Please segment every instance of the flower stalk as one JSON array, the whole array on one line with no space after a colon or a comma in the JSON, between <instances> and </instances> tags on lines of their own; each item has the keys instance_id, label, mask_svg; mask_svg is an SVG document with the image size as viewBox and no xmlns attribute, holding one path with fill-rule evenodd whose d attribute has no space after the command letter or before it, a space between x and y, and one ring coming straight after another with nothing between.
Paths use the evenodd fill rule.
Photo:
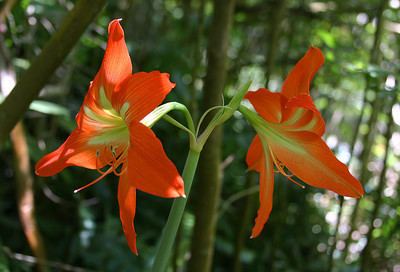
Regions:
<instances>
[{"instance_id":1,"label":"flower stalk","mask_svg":"<svg viewBox=\"0 0 400 272\"><path fill-rule=\"evenodd\" d=\"M167 222L163 230L158 246L152 269L153 272L162 272L166 271L177 232L182 219L191 188L193 180L197 167L201 151L204 145L212 132L215 128L228 120L239 107L242 100L250 85L250 82L243 86L226 107L222 106L205 129L200 136L196 138L200 125L196 130L189 112L185 106L175 102L167 103L159 107L146 117L142 122L152 126L159 118L163 118L170 123L187 132L190 138L190 149L186 161L182 175L184 182L186 198L178 198L174 200ZM166 114L172 110L180 110L184 112L188 124L188 128ZM205 114L209 112L208 110Z\"/></svg>"},{"instance_id":2,"label":"flower stalk","mask_svg":"<svg viewBox=\"0 0 400 272\"><path fill-rule=\"evenodd\" d=\"M239 108L240 104L247 92L251 84L251 81L249 81L239 90L231 100L227 106L223 107L216 113L212 119L209 124L198 138L198 145L202 148L214 129L218 126L222 124L232 117L235 111Z\"/></svg>"},{"instance_id":3,"label":"flower stalk","mask_svg":"<svg viewBox=\"0 0 400 272\"><path fill-rule=\"evenodd\" d=\"M173 204L166 224L162 233L162 235L157 248L156 255L152 269L153 272L160 272L165 271L168 264L169 259L175 239L186 205L191 188L193 180L197 167L198 161L200 156L200 152L190 149L185 165L182 176L184 181L185 185L186 198L179 198L175 199Z\"/></svg>"}]
</instances>

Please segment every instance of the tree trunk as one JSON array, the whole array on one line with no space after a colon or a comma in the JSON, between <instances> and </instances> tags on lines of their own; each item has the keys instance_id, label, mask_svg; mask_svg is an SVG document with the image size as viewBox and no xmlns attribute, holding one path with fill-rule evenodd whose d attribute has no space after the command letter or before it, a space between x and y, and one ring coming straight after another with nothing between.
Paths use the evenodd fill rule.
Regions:
<instances>
[{"instance_id":1,"label":"tree trunk","mask_svg":"<svg viewBox=\"0 0 400 272\"><path fill-rule=\"evenodd\" d=\"M199 173L196 192L195 209L195 223L192 240L192 255L188 265L189 271L196 272L203 272L210 271L212 265L216 227L217 211L220 199L220 193L222 181L221 176L221 150L222 130L219 126L211 135L201 154L199 165ZM228 43L234 8L234 0L214 0L214 14L209 37L207 55L208 59L207 74L204 85L203 110L205 110L216 105L222 105L221 96L223 93L227 71L226 67Z\"/></svg>"}]
</instances>

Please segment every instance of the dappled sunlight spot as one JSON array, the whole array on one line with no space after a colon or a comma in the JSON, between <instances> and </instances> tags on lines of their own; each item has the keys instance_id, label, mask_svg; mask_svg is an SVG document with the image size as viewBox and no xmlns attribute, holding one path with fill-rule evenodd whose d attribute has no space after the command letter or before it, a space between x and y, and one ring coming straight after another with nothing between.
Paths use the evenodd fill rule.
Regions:
<instances>
[{"instance_id":1,"label":"dappled sunlight spot","mask_svg":"<svg viewBox=\"0 0 400 272\"><path fill-rule=\"evenodd\" d=\"M327 248L327 245L324 243L319 243L317 246L317 251L321 253L326 252Z\"/></svg>"},{"instance_id":2,"label":"dappled sunlight spot","mask_svg":"<svg viewBox=\"0 0 400 272\"><path fill-rule=\"evenodd\" d=\"M0 93L6 97L11 92L14 87L16 83L16 80L14 72L7 70L1 70L0 73L0 89L2 93Z\"/></svg>"},{"instance_id":3,"label":"dappled sunlight spot","mask_svg":"<svg viewBox=\"0 0 400 272\"><path fill-rule=\"evenodd\" d=\"M336 3L332 2L313 2L309 4L309 7L312 12L317 13L321 12L325 12L329 10L335 10L337 6Z\"/></svg>"},{"instance_id":4,"label":"dappled sunlight spot","mask_svg":"<svg viewBox=\"0 0 400 272\"><path fill-rule=\"evenodd\" d=\"M194 86L196 90L202 90L204 85L204 81L201 79L196 79L194 82Z\"/></svg>"},{"instance_id":5,"label":"dappled sunlight spot","mask_svg":"<svg viewBox=\"0 0 400 272\"><path fill-rule=\"evenodd\" d=\"M395 104L392 109L392 113L394 121L397 125L400 125L400 104ZM396 134L400 134L398 133L394 133L394 135ZM398 142L396 143L399 143L399 140L397 140Z\"/></svg>"},{"instance_id":6,"label":"dappled sunlight spot","mask_svg":"<svg viewBox=\"0 0 400 272\"><path fill-rule=\"evenodd\" d=\"M350 253L354 254L359 252L360 250L357 244L358 243L352 243L349 245L349 249Z\"/></svg>"},{"instance_id":7,"label":"dappled sunlight spot","mask_svg":"<svg viewBox=\"0 0 400 272\"><path fill-rule=\"evenodd\" d=\"M359 255L351 252L350 250L351 244L349 247L350 254L346 257L345 262L346 264L350 264L355 261L357 260Z\"/></svg>"},{"instance_id":8,"label":"dappled sunlight spot","mask_svg":"<svg viewBox=\"0 0 400 272\"><path fill-rule=\"evenodd\" d=\"M46 146L46 142L42 139L39 139L37 142L37 147L38 145L39 149L43 151L46 150L47 144Z\"/></svg>"},{"instance_id":9,"label":"dappled sunlight spot","mask_svg":"<svg viewBox=\"0 0 400 272\"><path fill-rule=\"evenodd\" d=\"M397 163L394 163L393 169L396 171L400 172L400 162L395 162Z\"/></svg>"},{"instance_id":10,"label":"dappled sunlight spot","mask_svg":"<svg viewBox=\"0 0 400 272\"><path fill-rule=\"evenodd\" d=\"M360 232L356 230L357 231L355 231L351 234L351 238L356 241L360 239L361 238L361 234Z\"/></svg>"},{"instance_id":11,"label":"dappled sunlight spot","mask_svg":"<svg viewBox=\"0 0 400 272\"><path fill-rule=\"evenodd\" d=\"M368 14L364 13L359 13L356 18L357 23L360 25L365 25L368 21L369 19Z\"/></svg>"},{"instance_id":12,"label":"dappled sunlight spot","mask_svg":"<svg viewBox=\"0 0 400 272\"><path fill-rule=\"evenodd\" d=\"M330 202L331 196L328 194L317 193L313 195L312 199L315 203L317 207L321 207L325 209L326 209L330 206Z\"/></svg>"},{"instance_id":13,"label":"dappled sunlight spot","mask_svg":"<svg viewBox=\"0 0 400 272\"><path fill-rule=\"evenodd\" d=\"M343 240L339 240L336 245L336 249L342 251L345 247L345 242Z\"/></svg>"},{"instance_id":14,"label":"dappled sunlight spot","mask_svg":"<svg viewBox=\"0 0 400 272\"><path fill-rule=\"evenodd\" d=\"M29 15L34 15L35 13L36 11L37 13L35 5L28 5L26 9L26 14Z\"/></svg>"},{"instance_id":15,"label":"dappled sunlight spot","mask_svg":"<svg viewBox=\"0 0 400 272\"><path fill-rule=\"evenodd\" d=\"M244 67L240 70L239 77L239 84L243 85L250 79L252 80L250 85L249 88L251 90L256 90L263 87L265 82L265 68L260 66L252 65L253 66L248 66Z\"/></svg>"},{"instance_id":16,"label":"dappled sunlight spot","mask_svg":"<svg viewBox=\"0 0 400 272\"><path fill-rule=\"evenodd\" d=\"M345 164L347 164L351 158L350 147L347 143L340 143L338 147L338 151L336 156L338 160Z\"/></svg>"},{"instance_id":17,"label":"dappled sunlight spot","mask_svg":"<svg viewBox=\"0 0 400 272\"><path fill-rule=\"evenodd\" d=\"M349 250L351 254L349 260L351 262L355 261L358 258L359 254L364 248L367 242L367 239L364 237L363 237L358 240L359 241L354 242L349 245Z\"/></svg>"},{"instance_id":18,"label":"dappled sunlight spot","mask_svg":"<svg viewBox=\"0 0 400 272\"><path fill-rule=\"evenodd\" d=\"M388 188L390 187L384 189L384 193L385 197L393 197L395 192L393 188Z\"/></svg>"},{"instance_id":19,"label":"dappled sunlight spot","mask_svg":"<svg viewBox=\"0 0 400 272\"><path fill-rule=\"evenodd\" d=\"M375 219L374 219L373 223L373 227L375 228L379 228L381 227L383 222L382 223L382 219L378 218L377 218Z\"/></svg>"},{"instance_id":20,"label":"dappled sunlight spot","mask_svg":"<svg viewBox=\"0 0 400 272\"><path fill-rule=\"evenodd\" d=\"M387 182L386 183L386 187L384 190L384 195L387 197L391 197L395 198L397 195L397 190L399 179L399 171L397 171L394 169L388 169L387 173L386 174L386 178Z\"/></svg>"},{"instance_id":21,"label":"dappled sunlight spot","mask_svg":"<svg viewBox=\"0 0 400 272\"><path fill-rule=\"evenodd\" d=\"M359 228L359 230L360 234L364 235L368 233L369 229L368 225L364 224L362 224Z\"/></svg>"},{"instance_id":22,"label":"dappled sunlight spot","mask_svg":"<svg viewBox=\"0 0 400 272\"><path fill-rule=\"evenodd\" d=\"M279 87L281 83L279 80L275 79L270 79L268 83L267 89L268 88L270 90L277 90Z\"/></svg>"},{"instance_id":23,"label":"dappled sunlight spot","mask_svg":"<svg viewBox=\"0 0 400 272\"><path fill-rule=\"evenodd\" d=\"M336 135L329 135L326 140L326 142L329 147L329 148L333 149L337 147L336 146L338 145L338 139Z\"/></svg>"},{"instance_id":24,"label":"dappled sunlight spot","mask_svg":"<svg viewBox=\"0 0 400 272\"><path fill-rule=\"evenodd\" d=\"M32 16L33 17L29 17L28 20L29 25L33 26L37 24L37 19L36 18Z\"/></svg>"},{"instance_id":25,"label":"dappled sunlight spot","mask_svg":"<svg viewBox=\"0 0 400 272\"><path fill-rule=\"evenodd\" d=\"M380 168L381 164L380 161L371 161L367 164L367 168L370 172L375 173L380 171L381 167Z\"/></svg>"},{"instance_id":26,"label":"dappled sunlight spot","mask_svg":"<svg viewBox=\"0 0 400 272\"><path fill-rule=\"evenodd\" d=\"M385 84L385 88L389 90L391 90L395 87L396 83L396 80L394 76L393 75L389 75L386 79Z\"/></svg>"},{"instance_id":27,"label":"dappled sunlight spot","mask_svg":"<svg viewBox=\"0 0 400 272\"><path fill-rule=\"evenodd\" d=\"M400 8L400 0L390 0L389 5L391 8L396 9ZM400 268L399 266L399 270L400 272Z\"/></svg>"},{"instance_id":28,"label":"dappled sunlight spot","mask_svg":"<svg viewBox=\"0 0 400 272\"><path fill-rule=\"evenodd\" d=\"M334 224L336 223L337 219L337 212L331 211L327 213L325 217L326 222L333 225Z\"/></svg>"},{"instance_id":29,"label":"dappled sunlight spot","mask_svg":"<svg viewBox=\"0 0 400 272\"><path fill-rule=\"evenodd\" d=\"M317 225L313 225L311 231L312 229L312 233L317 234L319 234L321 232L322 228L319 224L315 224Z\"/></svg>"},{"instance_id":30,"label":"dappled sunlight spot","mask_svg":"<svg viewBox=\"0 0 400 272\"><path fill-rule=\"evenodd\" d=\"M313 200L317 203L319 203L320 199L321 199L322 195L321 193L317 193L313 195Z\"/></svg>"},{"instance_id":31,"label":"dappled sunlight spot","mask_svg":"<svg viewBox=\"0 0 400 272\"><path fill-rule=\"evenodd\" d=\"M398 132L394 132L392 135L390 142L391 147L394 155L399 156L400 154L400 133ZM400 107L399 106L399 110L397 114L400 116L400 111ZM395 117L396 115L393 111L393 116ZM400 117L398 121L400 122Z\"/></svg>"},{"instance_id":32,"label":"dappled sunlight spot","mask_svg":"<svg viewBox=\"0 0 400 272\"><path fill-rule=\"evenodd\" d=\"M342 223L339 227L339 231L338 229L339 234L343 235L349 232L350 228L348 224L343 224L343 221Z\"/></svg>"}]
</instances>

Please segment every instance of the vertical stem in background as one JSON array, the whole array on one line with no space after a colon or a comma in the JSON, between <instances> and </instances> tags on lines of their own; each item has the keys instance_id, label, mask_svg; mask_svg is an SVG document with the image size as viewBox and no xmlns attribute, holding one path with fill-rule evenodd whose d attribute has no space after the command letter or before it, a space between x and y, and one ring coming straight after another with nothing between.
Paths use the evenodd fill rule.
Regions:
<instances>
[{"instance_id":1,"label":"vertical stem in background","mask_svg":"<svg viewBox=\"0 0 400 272\"><path fill-rule=\"evenodd\" d=\"M192 41L194 42L192 59L193 57L193 64L191 76L192 77L190 87L189 85L190 95L190 102L189 109L192 115L193 120L197 123L198 117L198 106L196 94L196 87L195 85L196 81L199 77L199 71L201 66L202 54L201 47L202 39L204 28L205 6L205 0L200 0L198 11L197 10L198 16L198 24L192 36Z\"/></svg>"},{"instance_id":2,"label":"vertical stem in background","mask_svg":"<svg viewBox=\"0 0 400 272\"><path fill-rule=\"evenodd\" d=\"M266 20L266 23L269 24L269 29L267 39L268 42L266 42L267 46L266 58L265 71L265 76L266 80L265 87L268 88L268 84L270 79L271 74L273 70L275 62L275 58L277 54L277 50L279 43L279 39L285 12L286 10L286 0L275 0L271 6L272 16L271 20Z\"/></svg>"},{"instance_id":3,"label":"vertical stem in background","mask_svg":"<svg viewBox=\"0 0 400 272\"><path fill-rule=\"evenodd\" d=\"M388 112L389 119L386 130L385 136L386 142L385 153L383 161L383 167L378 180L378 185L375 193L374 202L373 200L374 206L368 226L368 231L366 235L367 242L363 250L360 255L361 257L361 262L360 271L367 271L368 266L370 262L370 253L372 234L374 229L374 225L373 223L377 216L382 203L383 196L382 195L383 190L386 184L386 174L388 169L387 162L389 156L390 144L390 139L392 135L394 126L394 121L392 113L392 109L396 102L396 96L391 99L393 99Z\"/></svg>"},{"instance_id":4,"label":"vertical stem in background","mask_svg":"<svg viewBox=\"0 0 400 272\"><path fill-rule=\"evenodd\" d=\"M199 179L196 189L196 195L194 212L195 214L195 223L192 240L191 253L191 258L188 265L188 270L192 272L206 272L211 270L212 262L213 258L217 216L217 210L220 200L220 194L222 181L221 176L221 151L222 131L221 127L217 127L211 135L203 150L199 165ZM227 52L231 27L233 18L235 0L213 0L214 10L213 21L210 30L207 53L208 60L207 73L205 80L203 96L203 111L217 105L221 105L221 97L224 88L226 75Z\"/></svg>"},{"instance_id":5,"label":"vertical stem in background","mask_svg":"<svg viewBox=\"0 0 400 272\"><path fill-rule=\"evenodd\" d=\"M333 243L328 250L328 261L327 272L331 272L333 268L333 258L334 252L336 248L338 236L338 233L341 221L343 210L344 201L344 197L339 195L339 208L337 216L337 219L332 236L330 237L333 237ZM351 149L354 149L354 145L353 146L352 144ZM356 131L358 131L358 125L356 128ZM356 132L355 135L357 134Z\"/></svg>"},{"instance_id":6,"label":"vertical stem in background","mask_svg":"<svg viewBox=\"0 0 400 272\"><path fill-rule=\"evenodd\" d=\"M15 156L15 162L14 167L16 175L17 199L19 215L25 235L34 255L42 262L38 262L38 271L47 271L43 263L46 258L45 256L45 252L41 236L36 223L35 214L33 179L31 172L29 153L29 149L27 143L24 130L21 122L19 122L12 131L10 135Z\"/></svg>"},{"instance_id":7,"label":"vertical stem in background","mask_svg":"<svg viewBox=\"0 0 400 272\"><path fill-rule=\"evenodd\" d=\"M235 242L233 262L233 267L232 272L239 272L243 271L241 261L241 253L243 250L245 245L245 241L248 239L250 232L249 232L251 224L248 223L252 221L252 216L254 216L254 208L256 200L258 194L250 194L243 200L244 204L242 209L240 212L241 215L239 221L239 225L237 233L237 238ZM254 172L249 172L246 178L245 189L251 188L254 184L258 182L257 179L257 174Z\"/></svg>"},{"instance_id":8,"label":"vertical stem in background","mask_svg":"<svg viewBox=\"0 0 400 272\"><path fill-rule=\"evenodd\" d=\"M171 253L173 244L181 221L187 201L187 198L179 198L174 200L168 219L163 231L157 250L154 262L152 269L153 272L162 272L166 271ZM183 172L182 177L185 183L185 189L186 197L189 197L189 195L200 154L200 153L191 149L189 152Z\"/></svg>"},{"instance_id":9,"label":"vertical stem in background","mask_svg":"<svg viewBox=\"0 0 400 272\"><path fill-rule=\"evenodd\" d=\"M184 15L182 21L186 28L191 25L192 15L196 14L197 22L190 30L187 36L188 41L188 45L190 48L189 59L192 59L191 68L191 81L188 87L190 93L188 105L190 113L194 122L197 123L199 113L197 97L197 89L195 85L196 81L200 78L200 72L202 65L202 50L201 46L203 39L204 26L205 8L205 4L206 0L202 0L196 1L198 5L197 8L191 0L183 0L182 7L183 5ZM187 250L186 248L181 248L181 243L183 236L182 225L181 223L175 243L174 254L172 262L173 266L173 271L178 271L181 264L178 263L183 252Z\"/></svg>"},{"instance_id":10,"label":"vertical stem in background","mask_svg":"<svg viewBox=\"0 0 400 272\"><path fill-rule=\"evenodd\" d=\"M364 92L364 101L367 102L366 93L371 87L375 94L374 100L370 101L372 111L371 116L367 119L369 133L367 133L361 136L361 141L363 145L363 149L359 157L361 161L361 168L359 174L361 183L365 184L369 175L369 172L367 167L370 154L372 149L374 136L373 129L376 123L379 111L382 105L381 100L379 97L379 79L372 79L367 73L366 80L366 86ZM380 48L384 26L384 19L383 14L388 4L388 0L385 0L381 2L377 12L377 21L374 42L370 55L370 64L375 65L379 64L380 58ZM343 251L343 259L345 260L347 256L347 249L352 239L351 236L356 224L360 200L357 199L350 218L350 225L348 235L345 241L345 247ZM363 118L365 109L365 103L362 110L361 120Z\"/></svg>"}]
</instances>

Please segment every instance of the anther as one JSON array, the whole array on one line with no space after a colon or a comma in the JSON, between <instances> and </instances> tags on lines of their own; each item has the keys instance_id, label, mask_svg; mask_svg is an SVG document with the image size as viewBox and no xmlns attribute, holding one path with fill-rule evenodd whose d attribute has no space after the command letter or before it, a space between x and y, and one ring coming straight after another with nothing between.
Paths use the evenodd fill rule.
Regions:
<instances>
[{"instance_id":1,"label":"anther","mask_svg":"<svg viewBox=\"0 0 400 272\"><path fill-rule=\"evenodd\" d=\"M270 153L274 163L277 168L278 172L279 172L287 178L292 182L297 185L303 189L305 189L305 186L299 183L292 178L293 175L286 173L284 169L283 170L284 165L283 163L276 159L271 149L270 148Z\"/></svg>"}]
</instances>

